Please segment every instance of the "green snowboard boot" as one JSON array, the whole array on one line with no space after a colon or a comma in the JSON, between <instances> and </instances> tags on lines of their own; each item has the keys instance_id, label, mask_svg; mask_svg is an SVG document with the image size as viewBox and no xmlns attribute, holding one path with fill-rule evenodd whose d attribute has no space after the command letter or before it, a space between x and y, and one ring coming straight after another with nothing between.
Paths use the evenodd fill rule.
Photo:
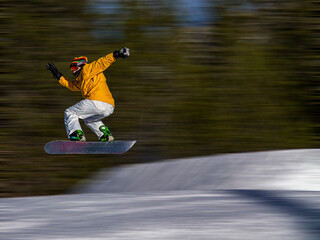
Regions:
<instances>
[{"instance_id":1,"label":"green snowboard boot","mask_svg":"<svg viewBox=\"0 0 320 240\"><path fill-rule=\"evenodd\" d=\"M69 135L69 139L72 141L86 141L86 139L82 131L81 130L77 130L75 131Z\"/></svg>"},{"instance_id":2,"label":"green snowboard boot","mask_svg":"<svg viewBox=\"0 0 320 240\"><path fill-rule=\"evenodd\" d=\"M103 125L99 127L99 129L102 133L103 132L104 135L100 137L99 141L107 141L109 142L114 140L114 138L111 133L107 126Z\"/></svg>"}]
</instances>

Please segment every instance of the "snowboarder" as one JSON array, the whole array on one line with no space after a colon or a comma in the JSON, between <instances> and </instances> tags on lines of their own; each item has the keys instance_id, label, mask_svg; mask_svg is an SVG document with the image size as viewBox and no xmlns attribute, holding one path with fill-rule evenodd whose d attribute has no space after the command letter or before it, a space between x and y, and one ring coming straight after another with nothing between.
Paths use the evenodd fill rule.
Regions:
<instances>
[{"instance_id":1,"label":"snowboarder","mask_svg":"<svg viewBox=\"0 0 320 240\"><path fill-rule=\"evenodd\" d=\"M113 113L115 105L114 100L106 82L106 79L103 73L111 64L120 58L125 59L129 57L129 48L126 47L106 55L93 62L89 63L87 57L83 56L74 58L70 66L70 68L74 76L76 76L76 81L67 80L58 70L53 63L47 63L46 68L52 72L54 78L58 79L60 84L68 88L73 91L81 91L82 95L85 99L67 109L64 114L64 121L69 139L73 141L86 141L85 137L78 119L82 119L85 123L98 137L100 141L113 141L114 139L109 129L101 120Z\"/></svg>"}]
</instances>

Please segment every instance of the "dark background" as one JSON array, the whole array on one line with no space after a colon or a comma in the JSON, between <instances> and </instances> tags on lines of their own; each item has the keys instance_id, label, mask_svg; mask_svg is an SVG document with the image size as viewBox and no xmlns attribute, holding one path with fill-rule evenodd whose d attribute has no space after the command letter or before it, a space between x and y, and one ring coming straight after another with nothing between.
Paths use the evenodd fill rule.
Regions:
<instances>
[{"instance_id":1,"label":"dark background","mask_svg":"<svg viewBox=\"0 0 320 240\"><path fill-rule=\"evenodd\" d=\"M319 137L319 33L319 1L311 0L259 0L214 1L164 0L151 1L139 0L71 0L67 1L49 0L1 1L0 6L0 142L0 197L55 194L64 192L77 182L99 169L118 165L167 159L224 153L318 147ZM125 46L131 49L130 59L117 61L105 72L108 84L116 101L115 113L105 120L116 139L137 139L137 144L127 153L120 156L109 155L85 156L51 156L44 153L43 146L49 141L66 138L63 116L64 110L82 99L80 92L72 92L60 85L45 68L46 62L53 62L66 77L73 78L68 66L75 56L84 55L91 61ZM95 136L83 125L88 140L96 140Z\"/></svg>"}]
</instances>

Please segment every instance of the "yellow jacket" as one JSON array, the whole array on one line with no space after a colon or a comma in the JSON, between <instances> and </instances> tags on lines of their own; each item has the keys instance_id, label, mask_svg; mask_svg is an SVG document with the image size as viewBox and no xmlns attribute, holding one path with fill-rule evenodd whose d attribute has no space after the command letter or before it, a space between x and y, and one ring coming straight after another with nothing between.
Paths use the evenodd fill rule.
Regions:
<instances>
[{"instance_id":1,"label":"yellow jacket","mask_svg":"<svg viewBox=\"0 0 320 240\"><path fill-rule=\"evenodd\" d=\"M84 65L79 75L75 81L68 80L62 76L59 81L60 84L68 88L73 91L81 91L83 97L87 99L100 101L108 103L115 107L114 100L106 82L106 79L103 71L107 69L112 63L116 61L112 53L100 58L96 61Z\"/></svg>"}]
</instances>

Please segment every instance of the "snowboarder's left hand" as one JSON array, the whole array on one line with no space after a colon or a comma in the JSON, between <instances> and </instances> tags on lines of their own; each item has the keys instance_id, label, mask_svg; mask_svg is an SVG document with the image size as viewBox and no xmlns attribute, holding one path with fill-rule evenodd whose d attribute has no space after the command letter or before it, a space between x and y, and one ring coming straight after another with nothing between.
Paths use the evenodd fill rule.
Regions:
<instances>
[{"instance_id":1,"label":"snowboarder's left hand","mask_svg":"<svg viewBox=\"0 0 320 240\"><path fill-rule=\"evenodd\" d=\"M50 70L52 72L54 79L55 77L58 81L63 75L63 74L59 72L55 65L53 63L49 63L46 65L46 69Z\"/></svg>"},{"instance_id":2,"label":"snowboarder's left hand","mask_svg":"<svg viewBox=\"0 0 320 240\"><path fill-rule=\"evenodd\" d=\"M130 54L130 52L129 54L130 49L126 47L123 48L118 51L117 50L113 52L114 57L117 59L119 59L119 57L123 58L124 59L128 58Z\"/></svg>"}]
</instances>

